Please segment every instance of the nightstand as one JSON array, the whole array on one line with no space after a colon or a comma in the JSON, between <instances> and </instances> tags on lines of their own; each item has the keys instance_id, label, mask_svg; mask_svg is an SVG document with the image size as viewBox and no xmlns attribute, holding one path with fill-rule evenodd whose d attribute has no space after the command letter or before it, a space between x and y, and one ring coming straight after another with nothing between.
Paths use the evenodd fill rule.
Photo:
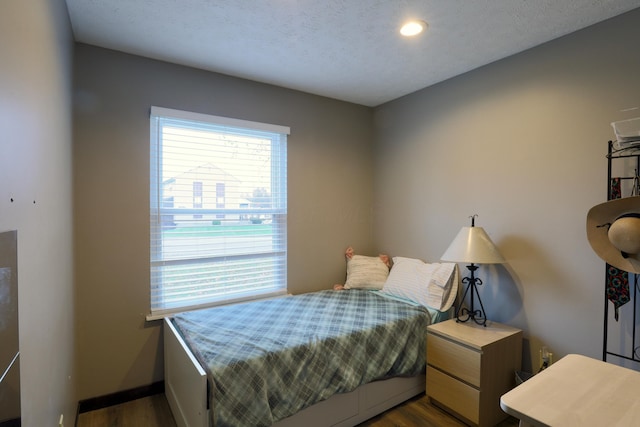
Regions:
<instances>
[{"instance_id":1,"label":"nightstand","mask_svg":"<svg viewBox=\"0 0 640 427\"><path fill-rule=\"evenodd\" d=\"M454 319L431 325L427 328L427 359L426 392L431 401L467 423L481 427L494 426L508 416L500 407L500 397L515 386L515 372L521 370L522 346L522 330L487 320L486 328L474 323L458 323Z\"/></svg>"}]
</instances>

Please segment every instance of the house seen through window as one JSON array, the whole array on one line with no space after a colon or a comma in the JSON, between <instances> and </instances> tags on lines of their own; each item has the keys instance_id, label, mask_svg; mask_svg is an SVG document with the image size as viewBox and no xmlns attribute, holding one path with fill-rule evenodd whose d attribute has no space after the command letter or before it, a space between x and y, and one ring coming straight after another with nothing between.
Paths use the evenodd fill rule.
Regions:
<instances>
[{"instance_id":1,"label":"house seen through window","mask_svg":"<svg viewBox=\"0 0 640 427\"><path fill-rule=\"evenodd\" d=\"M178 311L205 306L277 295L286 293L287 244L286 139L289 131L287 127L206 115L156 107L151 108L150 228L151 318Z\"/></svg>"}]
</instances>

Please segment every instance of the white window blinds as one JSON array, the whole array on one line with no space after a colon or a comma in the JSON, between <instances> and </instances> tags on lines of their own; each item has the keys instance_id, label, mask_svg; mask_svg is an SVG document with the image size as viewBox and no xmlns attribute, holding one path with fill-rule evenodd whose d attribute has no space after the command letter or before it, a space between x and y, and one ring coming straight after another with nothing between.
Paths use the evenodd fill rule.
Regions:
<instances>
[{"instance_id":1,"label":"white window blinds","mask_svg":"<svg viewBox=\"0 0 640 427\"><path fill-rule=\"evenodd\" d=\"M150 241L151 251L151 318L178 311L216 304L271 296L286 293L287 252L287 155L286 140L290 128L279 126L153 107L151 111Z\"/></svg>"}]
</instances>

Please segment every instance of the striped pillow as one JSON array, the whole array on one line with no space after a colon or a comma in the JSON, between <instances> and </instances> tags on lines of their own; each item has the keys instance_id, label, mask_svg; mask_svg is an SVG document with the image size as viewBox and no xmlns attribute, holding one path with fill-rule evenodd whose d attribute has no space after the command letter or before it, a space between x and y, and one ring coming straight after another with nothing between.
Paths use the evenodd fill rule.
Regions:
<instances>
[{"instance_id":1,"label":"striped pillow","mask_svg":"<svg viewBox=\"0 0 640 427\"><path fill-rule=\"evenodd\" d=\"M457 293L457 275L453 273L456 269L456 263L426 263L418 259L393 257L393 267L383 287L382 292L394 296L408 299L421 305L445 312L452 304Z\"/></svg>"}]
</instances>

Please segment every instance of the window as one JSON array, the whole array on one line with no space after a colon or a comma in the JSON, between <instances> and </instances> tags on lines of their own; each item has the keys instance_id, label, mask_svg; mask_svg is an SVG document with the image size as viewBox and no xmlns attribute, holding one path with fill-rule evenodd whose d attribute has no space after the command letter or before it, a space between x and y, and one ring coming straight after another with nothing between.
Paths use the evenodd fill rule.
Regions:
<instances>
[{"instance_id":1,"label":"window","mask_svg":"<svg viewBox=\"0 0 640 427\"><path fill-rule=\"evenodd\" d=\"M169 313L218 304L272 296L286 293L287 250L286 139L290 128L279 126L153 107L151 111L150 241L151 251L151 318L157 318Z\"/></svg>"},{"instance_id":2,"label":"window","mask_svg":"<svg viewBox=\"0 0 640 427\"><path fill-rule=\"evenodd\" d=\"M203 207L202 202L202 184L204 184L200 181L194 181L193 184L193 192L192 190L193 198L193 203L192 207L195 209L196 208L201 208ZM194 217L198 219L202 218L202 214L195 214Z\"/></svg>"}]
</instances>

